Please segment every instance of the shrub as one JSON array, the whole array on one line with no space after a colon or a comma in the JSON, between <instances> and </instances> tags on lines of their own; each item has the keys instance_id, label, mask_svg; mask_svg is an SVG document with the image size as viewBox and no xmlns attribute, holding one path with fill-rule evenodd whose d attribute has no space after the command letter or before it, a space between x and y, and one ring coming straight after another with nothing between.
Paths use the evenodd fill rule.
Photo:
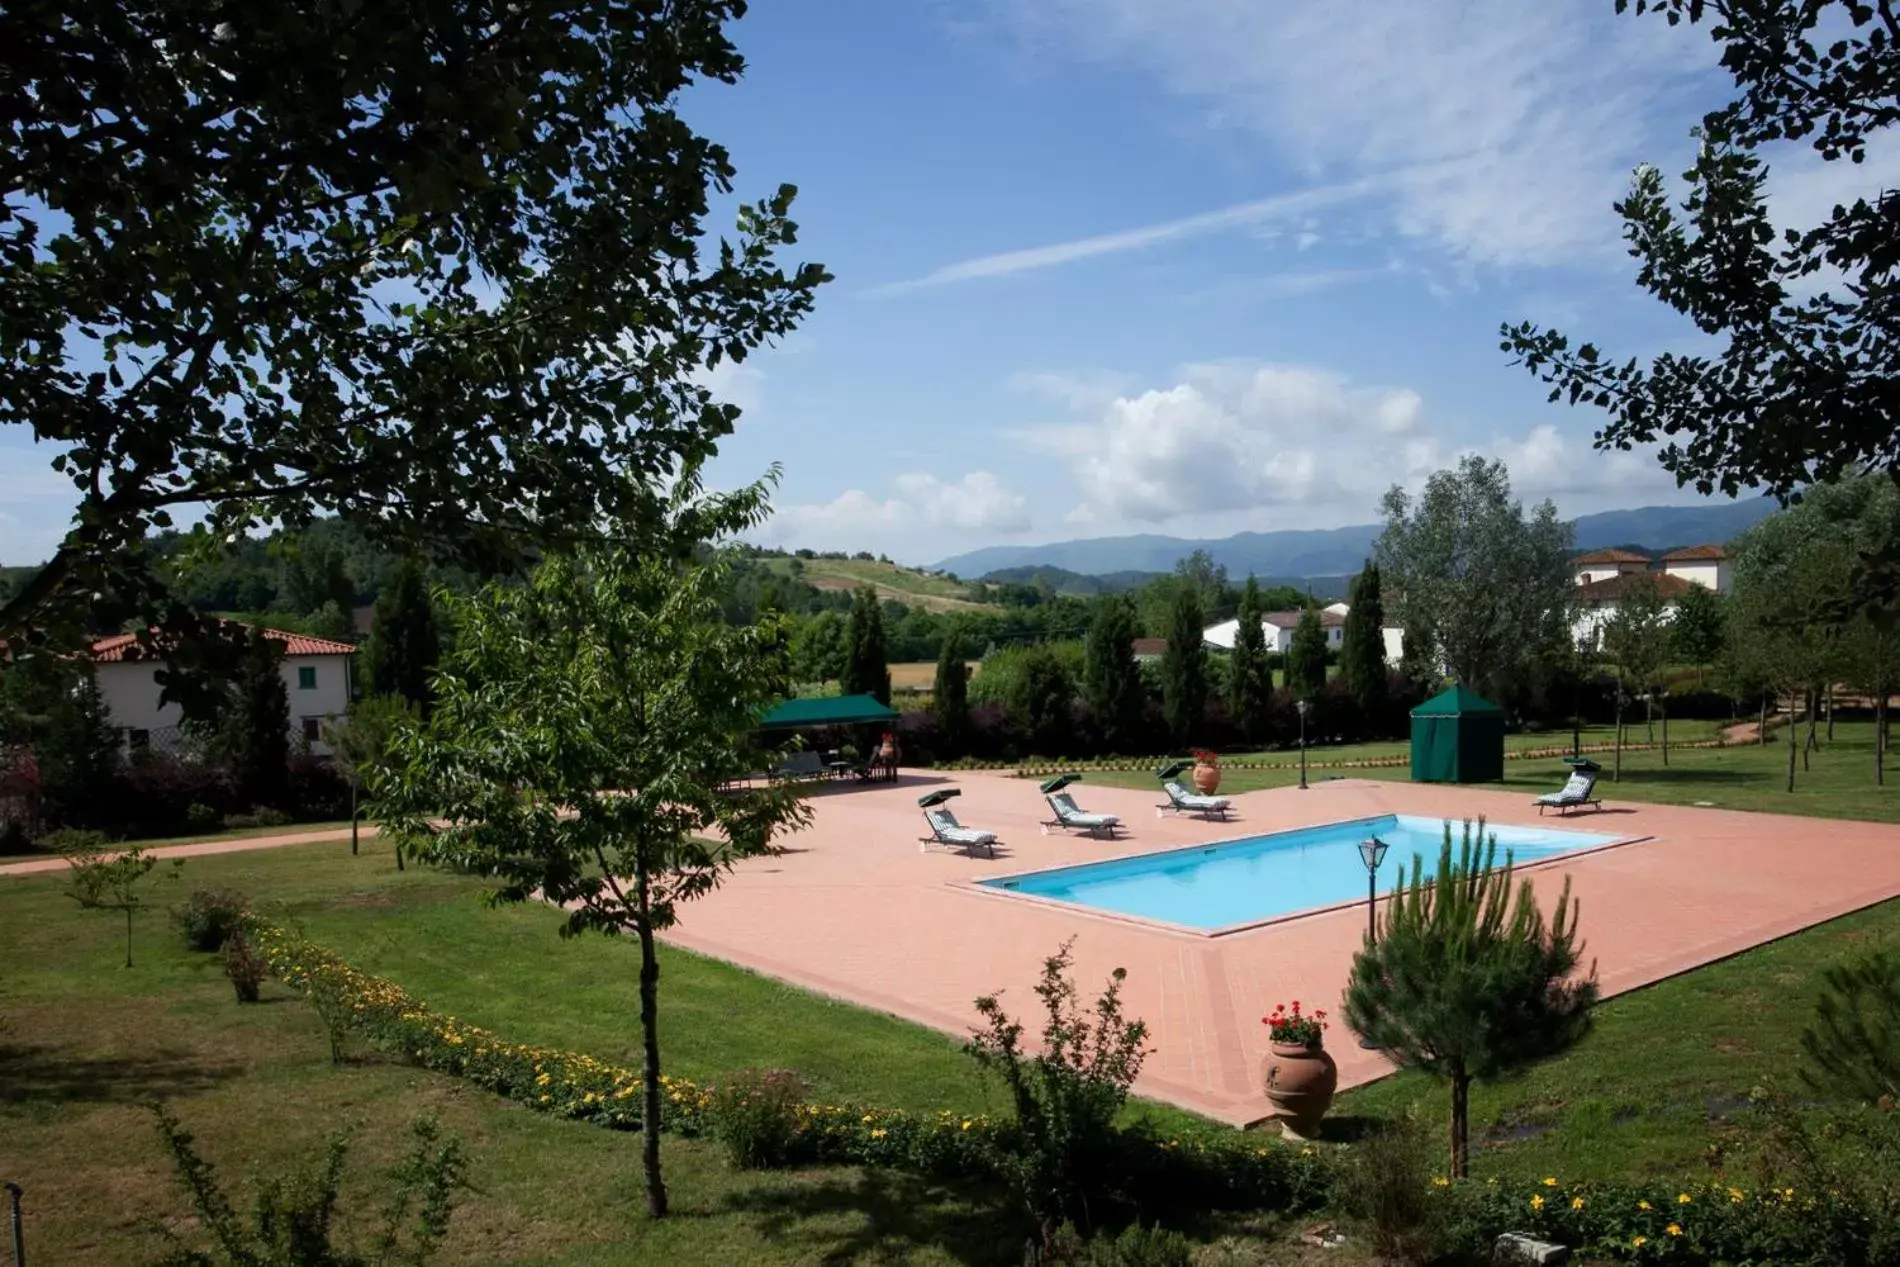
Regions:
<instances>
[{"instance_id":1,"label":"shrub","mask_svg":"<svg viewBox=\"0 0 1900 1267\"><path fill-rule=\"evenodd\" d=\"M187 808L185 814L186 825L194 831L208 831L214 829L219 823L219 812L211 806L194 800Z\"/></svg>"},{"instance_id":2,"label":"shrub","mask_svg":"<svg viewBox=\"0 0 1900 1267\"><path fill-rule=\"evenodd\" d=\"M294 820L292 815L282 810L263 806L255 807L252 817L258 827L276 827L291 824Z\"/></svg>"},{"instance_id":3,"label":"shrub","mask_svg":"<svg viewBox=\"0 0 1900 1267\"><path fill-rule=\"evenodd\" d=\"M975 1006L988 1027L975 1035L966 1048L981 1066L999 1074L1010 1093L1017 1119L1010 1164L1021 1198L1045 1247L1064 1221L1088 1225L1091 1196L1107 1192L1102 1164L1114 1135L1114 1121L1145 1058L1146 1024L1123 1019L1119 995L1126 971L1118 968L1092 1009L1096 1021L1090 1022L1069 975L1073 938L1046 960L1036 993L1046 1011L1039 1051L1033 1058L1022 1051L1022 1024L1009 1018L993 995L978 999Z\"/></svg>"},{"instance_id":4,"label":"shrub","mask_svg":"<svg viewBox=\"0 0 1900 1267\"><path fill-rule=\"evenodd\" d=\"M113 842L107 834L99 830L64 828L47 833L39 838L38 844L41 849L76 857L103 853Z\"/></svg>"},{"instance_id":5,"label":"shrub","mask_svg":"<svg viewBox=\"0 0 1900 1267\"><path fill-rule=\"evenodd\" d=\"M253 1003L259 1001L261 984L269 974L269 966L243 931L235 931L220 946L220 956L226 976L233 986L239 1003Z\"/></svg>"},{"instance_id":6,"label":"shrub","mask_svg":"<svg viewBox=\"0 0 1900 1267\"><path fill-rule=\"evenodd\" d=\"M254 814L226 814L221 821L221 825L224 830L231 831L249 830L259 826L257 818Z\"/></svg>"},{"instance_id":7,"label":"shrub","mask_svg":"<svg viewBox=\"0 0 1900 1267\"><path fill-rule=\"evenodd\" d=\"M799 1136L809 1085L798 1073L788 1070L745 1070L732 1076L713 1090L710 1113L713 1133L725 1147L732 1165L743 1168L768 1168L785 1165L793 1159L793 1146Z\"/></svg>"},{"instance_id":8,"label":"shrub","mask_svg":"<svg viewBox=\"0 0 1900 1267\"><path fill-rule=\"evenodd\" d=\"M184 904L173 911L173 917L183 936L188 949L204 952L218 951L235 934L242 930L249 918L250 912L247 899L235 890L192 890Z\"/></svg>"},{"instance_id":9,"label":"shrub","mask_svg":"<svg viewBox=\"0 0 1900 1267\"><path fill-rule=\"evenodd\" d=\"M1429 1261L1432 1238L1432 1168L1427 1156L1430 1146L1416 1117L1409 1114L1385 1123L1351 1149L1339 1170L1335 1196L1345 1212L1365 1222L1373 1251L1385 1260L1408 1263Z\"/></svg>"},{"instance_id":10,"label":"shrub","mask_svg":"<svg viewBox=\"0 0 1900 1267\"><path fill-rule=\"evenodd\" d=\"M1802 1070L1802 1079L1811 1089L1842 1099L1890 1103L1900 1095L1900 958L1883 951L1859 953L1822 971L1822 990L1812 1018L1800 1035L1800 1046L1809 1063Z\"/></svg>"},{"instance_id":11,"label":"shrub","mask_svg":"<svg viewBox=\"0 0 1900 1267\"><path fill-rule=\"evenodd\" d=\"M239 1220L236 1204L222 1191L211 1166L193 1148L194 1139L164 1107L154 1107L158 1130L207 1239L217 1247L211 1252L191 1250L169 1229L162 1231L177 1249L165 1262L242 1267L268 1263L281 1267L366 1267L370 1263L404 1262L419 1267L430 1259L449 1229L455 1194L462 1185L466 1162L458 1138L443 1138L435 1119L420 1116L410 1124L414 1142L407 1156L377 1187L388 1194L369 1254L353 1252L333 1244L333 1225L351 1222L337 1216L348 1144L341 1135L331 1137L322 1164L260 1182L254 1197L252 1227Z\"/></svg>"},{"instance_id":12,"label":"shrub","mask_svg":"<svg viewBox=\"0 0 1900 1267\"><path fill-rule=\"evenodd\" d=\"M1192 1244L1185 1235L1157 1226L1145 1226L1135 1222L1113 1238L1099 1237L1088 1243L1074 1260L1083 1267L1191 1267L1194 1257Z\"/></svg>"}]
</instances>

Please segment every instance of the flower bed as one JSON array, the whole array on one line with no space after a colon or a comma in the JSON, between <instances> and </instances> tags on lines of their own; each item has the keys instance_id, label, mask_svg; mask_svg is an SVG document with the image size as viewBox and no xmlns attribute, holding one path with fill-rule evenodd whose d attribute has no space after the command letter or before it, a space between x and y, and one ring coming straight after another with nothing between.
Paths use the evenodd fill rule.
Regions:
<instances>
[{"instance_id":1,"label":"flower bed","mask_svg":"<svg viewBox=\"0 0 1900 1267\"><path fill-rule=\"evenodd\" d=\"M274 975L301 992L318 980L350 1001L353 1028L373 1044L428 1069L465 1079L534 1110L614 1129L641 1128L641 1079L637 1071L574 1052L515 1043L432 1009L391 981L365 974L324 948L259 921L256 939ZM1150 1207L1178 1204L1201 1208L1306 1209L1322 1204L1329 1185L1325 1163L1311 1148L1298 1150L1243 1134L1216 1130L1164 1137L1139 1128L1118 1132L1112 1170L1120 1187ZM806 1103L798 1106L786 1153L787 1164L856 1164L888 1167L947 1177L1001 1177L1003 1158L1013 1151L1013 1125L979 1113L922 1115L859 1105ZM713 1130L714 1088L687 1079L663 1076L662 1129L686 1136L707 1135Z\"/></svg>"}]
</instances>

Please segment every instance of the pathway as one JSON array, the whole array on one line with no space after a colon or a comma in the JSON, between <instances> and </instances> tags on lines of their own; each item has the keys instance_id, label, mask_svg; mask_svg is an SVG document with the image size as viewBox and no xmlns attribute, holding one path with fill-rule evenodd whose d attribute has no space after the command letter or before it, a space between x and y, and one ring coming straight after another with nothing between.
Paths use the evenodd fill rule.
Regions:
<instances>
[{"instance_id":1,"label":"pathway","mask_svg":"<svg viewBox=\"0 0 1900 1267\"><path fill-rule=\"evenodd\" d=\"M348 840L351 831L346 827L318 831L292 832L271 836L256 836L159 846L145 850L147 855L159 859L182 858L275 848L304 844ZM0 864L0 877L30 875L64 870L68 865L64 857L52 856ZM359 827L360 839L372 839L378 833L373 825L366 823Z\"/></svg>"}]
</instances>

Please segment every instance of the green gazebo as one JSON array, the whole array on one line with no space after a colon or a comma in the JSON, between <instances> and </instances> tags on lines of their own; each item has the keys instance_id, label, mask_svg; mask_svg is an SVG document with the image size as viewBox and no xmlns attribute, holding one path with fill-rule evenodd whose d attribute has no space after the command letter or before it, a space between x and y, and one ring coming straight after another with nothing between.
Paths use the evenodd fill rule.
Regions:
<instances>
[{"instance_id":1,"label":"green gazebo","mask_svg":"<svg viewBox=\"0 0 1900 1267\"><path fill-rule=\"evenodd\" d=\"M1471 783L1499 780L1503 778L1505 722L1503 710L1461 685L1455 685L1411 711L1411 778L1416 782Z\"/></svg>"}]
</instances>

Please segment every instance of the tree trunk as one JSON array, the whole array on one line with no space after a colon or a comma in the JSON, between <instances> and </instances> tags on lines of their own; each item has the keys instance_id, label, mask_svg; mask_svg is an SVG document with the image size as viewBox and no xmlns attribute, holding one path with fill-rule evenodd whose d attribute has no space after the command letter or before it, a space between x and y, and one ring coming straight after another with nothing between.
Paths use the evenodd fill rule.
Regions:
<instances>
[{"instance_id":1,"label":"tree trunk","mask_svg":"<svg viewBox=\"0 0 1900 1267\"><path fill-rule=\"evenodd\" d=\"M353 774L350 783L351 854L354 858L359 852L358 819L358 784Z\"/></svg>"},{"instance_id":2,"label":"tree trunk","mask_svg":"<svg viewBox=\"0 0 1900 1267\"><path fill-rule=\"evenodd\" d=\"M1798 728L1795 711L1796 704L1794 692L1789 691L1790 720L1788 724L1787 775L1786 790L1790 793L1794 792L1798 742Z\"/></svg>"},{"instance_id":3,"label":"tree trunk","mask_svg":"<svg viewBox=\"0 0 1900 1267\"><path fill-rule=\"evenodd\" d=\"M1468 1104L1470 1077L1461 1070L1454 1070L1450 1079L1451 1097L1451 1155L1450 1178L1455 1179L1468 1178Z\"/></svg>"},{"instance_id":4,"label":"tree trunk","mask_svg":"<svg viewBox=\"0 0 1900 1267\"><path fill-rule=\"evenodd\" d=\"M1758 746L1766 746L1767 738L1768 708L1769 702L1767 697L1764 693L1759 706L1758 735Z\"/></svg>"},{"instance_id":5,"label":"tree trunk","mask_svg":"<svg viewBox=\"0 0 1900 1267\"><path fill-rule=\"evenodd\" d=\"M1876 786L1884 786L1884 760L1886 748L1886 731L1888 703L1886 686L1882 685L1879 689L1876 705L1874 747Z\"/></svg>"},{"instance_id":6,"label":"tree trunk","mask_svg":"<svg viewBox=\"0 0 1900 1267\"><path fill-rule=\"evenodd\" d=\"M660 1141L662 1094L657 1019L657 993L659 965L650 916L649 883L644 871L636 878L639 938L641 949L639 987L643 1053L642 1080L642 1159L649 1217L659 1219L668 1214L668 1195L661 1172Z\"/></svg>"},{"instance_id":7,"label":"tree trunk","mask_svg":"<svg viewBox=\"0 0 1900 1267\"><path fill-rule=\"evenodd\" d=\"M1613 782L1620 782L1620 777L1622 758L1623 731L1622 702L1619 690L1614 721L1614 747Z\"/></svg>"},{"instance_id":8,"label":"tree trunk","mask_svg":"<svg viewBox=\"0 0 1900 1267\"><path fill-rule=\"evenodd\" d=\"M1654 693L1653 688L1645 694L1645 709L1646 743L1653 747L1656 739L1654 721Z\"/></svg>"},{"instance_id":9,"label":"tree trunk","mask_svg":"<svg viewBox=\"0 0 1900 1267\"><path fill-rule=\"evenodd\" d=\"M1807 712L1807 723L1806 738L1801 749L1803 773L1811 770L1810 760L1811 753L1818 747L1817 728L1820 698L1820 690L1816 688L1809 691L1806 696Z\"/></svg>"},{"instance_id":10,"label":"tree trunk","mask_svg":"<svg viewBox=\"0 0 1900 1267\"><path fill-rule=\"evenodd\" d=\"M1830 682L1826 688L1826 738L1831 743L1835 738L1835 686Z\"/></svg>"},{"instance_id":11,"label":"tree trunk","mask_svg":"<svg viewBox=\"0 0 1900 1267\"><path fill-rule=\"evenodd\" d=\"M1666 704L1659 708L1661 726L1661 755L1662 763L1666 768L1669 763L1668 736L1668 725Z\"/></svg>"},{"instance_id":12,"label":"tree trunk","mask_svg":"<svg viewBox=\"0 0 1900 1267\"><path fill-rule=\"evenodd\" d=\"M133 907L128 903L124 908L126 931L126 949L125 966L128 970L133 967L132 948L133 922Z\"/></svg>"}]
</instances>

